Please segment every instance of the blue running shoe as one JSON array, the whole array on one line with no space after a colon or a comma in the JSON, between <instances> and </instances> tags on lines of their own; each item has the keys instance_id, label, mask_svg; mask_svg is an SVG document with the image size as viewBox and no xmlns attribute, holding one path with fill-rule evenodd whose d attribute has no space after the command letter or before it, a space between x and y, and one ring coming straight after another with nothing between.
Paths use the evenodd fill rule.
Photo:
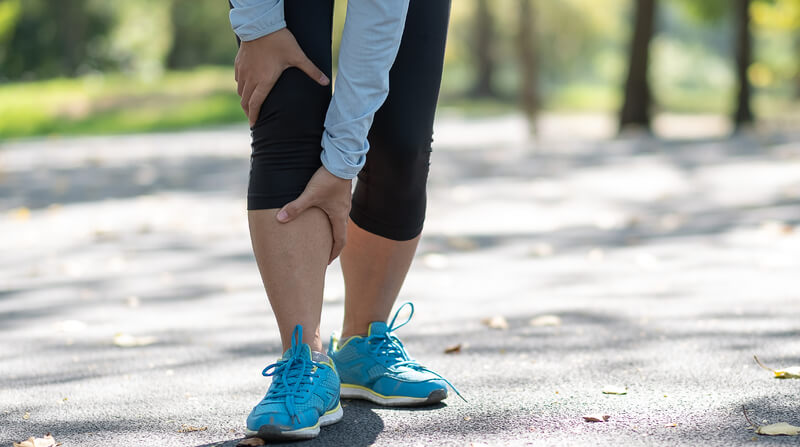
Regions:
<instances>
[{"instance_id":1,"label":"blue running shoe","mask_svg":"<svg viewBox=\"0 0 800 447\"><path fill-rule=\"evenodd\" d=\"M253 408L246 421L246 436L257 437L267 440L289 440L314 438L319 434L320 426L330 425L341 420L343 413L340 403L339 388L339 378L333 362L322 353L312 352L307 344L302 343L302 325L296 325L292 337L292 346L283 355L279 361L266 367L261 374L274 377L267 393L260 403Z\"/></svg>"},{"instance_id":2,"label":"blue running shoe","mask_svg":"<svg viewBox=\"0 0 800 447\"><path fill-rule=\"evenodd\" d=\"M349 336L340 347L336 334L332 335L328 355L334 362L341 379L341 398L362 399L386 406L414 406L434 404L446 398L449 385L458 396L465 400L454 386L440 375L417 362L407 354L401 341L392 332L409 322L413 314L413 303L407 302L400 306L388 326L385 322L374 322L369 325L367 336ZM410 306L411 312L407 320L398 326L394 325L398 315L405 306Z\"/></svg>"}]
</instances>

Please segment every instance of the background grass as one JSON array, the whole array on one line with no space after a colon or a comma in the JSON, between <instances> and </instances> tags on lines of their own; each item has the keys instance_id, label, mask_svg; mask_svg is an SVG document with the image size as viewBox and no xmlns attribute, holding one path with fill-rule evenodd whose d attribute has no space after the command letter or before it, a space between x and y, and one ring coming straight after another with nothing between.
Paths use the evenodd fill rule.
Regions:
<instances>
[{"instance_id":1,"label":"background grass","mask_svg":"<svg viewBox=\"0 0 800 447\"><path fill-rule=\"evenodd\" d=\"M121 74L111 74L0 85L0 139L43 136L131 133L174 130L234 123L247 123L240 106L231 67L202 67L192 70L167 72L157 79L132 78ZM559 113L582 112L616 113L621 103L621 90L605 84L571 83L561 87L543 91L543 111ZM708 89L663 85L655 88L657 111L677 113L702 113L728 115L733 108L734 92L731 88ZM440 99L440 111L469 117L502 115L516 112L516 100L512 94L504 94L500 98L474 99L462 93L466 84L457 72L445 74ZM759 119L799 119L800 111L789 92L758 90L752 102Z\"/></svg>"}]
</instances>

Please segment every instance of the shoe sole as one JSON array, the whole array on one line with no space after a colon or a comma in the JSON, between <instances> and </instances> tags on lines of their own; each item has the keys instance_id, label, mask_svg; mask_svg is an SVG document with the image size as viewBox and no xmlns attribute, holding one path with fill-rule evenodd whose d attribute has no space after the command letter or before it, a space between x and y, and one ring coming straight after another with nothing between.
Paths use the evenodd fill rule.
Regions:
<instances>
[{"instance_id":1,"label":"shoe sole","mask_svg":"<svg viewBox=\"0 0 800 447\"><path fill-rule=\"evenodd\" d=\"M434 390L426 397L421 398L406 396L385 396L375 392L367 388L356 385L342 384L340 390L340 397L350 399L357 399L366 400L383 406L396 407L407 407L433 405L443 400L447 397L447 389L438 389Z\"/></svg>"},{"instance_id":2,"label":"shoe sole","mask_svg":"<svg viewBox=\"0 0 800 447\"><path fill-rule=\"evenodd\" d=\"M283 430L280 426L268 425L261 426L257 431L245 428L246 437L257 437L266 441L287 440L299 440L316 438L320 431L320 427L334 424L342 419L343 415L343 410L340 402L336 408L322 415L314 426L291 430Z\"/></svg>"}]
</instances>

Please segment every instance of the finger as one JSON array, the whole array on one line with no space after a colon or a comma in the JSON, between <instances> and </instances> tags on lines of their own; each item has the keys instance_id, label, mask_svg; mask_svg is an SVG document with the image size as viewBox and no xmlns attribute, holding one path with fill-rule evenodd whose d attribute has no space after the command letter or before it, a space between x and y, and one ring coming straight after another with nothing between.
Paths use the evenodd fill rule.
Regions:
<instances>
[{"instance_id":1,"label":"finger","mask_svg":"<svg viewBox=\"0 0 800 447\"><path fill-rule=\"evenodd\" d=\"M244 111L244 112L249 118L250 114L250 99L253 95L253 92L259 85L252 82L248 84L245 84L242 88L242 93L241 95L242 99L239 103Z\"/></svg>"},{"instance_id":2,"label":"finger","mask_svg":"<svg viewBox=\"0 0 800 447\"><path fill-rule=\"evenodd\" d=\"M326 86L330 83L329 78L301 51L297 61L293 65L301 70L307 74L310 78L314 80L321 85Z\"/></svg>"},{"instance_id":3,"label":"finger","mask_svg":"<svg viewBox=\"0 0 800 447\"><path fill-rule=\"evenodd\" d=\"M332 263L340 254L346 243L346 231L347 227L346 223L347 219L346 217L343 219L335 218L331 218L332 231L333 235L333 244L328 264Z\"/></svg>"},{"instance_id":4,"label":"finger","mask_svg":"<svg viewBox=\"0 0 800 447\"><path fill-rule=\"evenodd\" d=\"M237 94L241 97L243 94L246 84L246 80L244 79L240 79L240 78L237 74Z\"/></svg>"},{"instance_id":5,"label":"finger","mask_svg":"<svg viewBox=\"0 0 800 447\"><path fill-rule=\"evenodd\" d=\"M276 215L278 221L282 223L287 223L294 219L305 210L312 206L309 194L305 191L295 200L284 206Z\"/></svg>"},{"instance_id":6,"label":"finger","mask_svg":"<svg viewBox=\"0 0 800 447\"><path fill-rule=\"evenodd\" d=\"M268 95L274 83L261 82L257 85L249 97L248 106L249 110L247 114L250 122L250 127L254 126L259 116L261 107L265 99Z\"/></svg>"}]
</instances>

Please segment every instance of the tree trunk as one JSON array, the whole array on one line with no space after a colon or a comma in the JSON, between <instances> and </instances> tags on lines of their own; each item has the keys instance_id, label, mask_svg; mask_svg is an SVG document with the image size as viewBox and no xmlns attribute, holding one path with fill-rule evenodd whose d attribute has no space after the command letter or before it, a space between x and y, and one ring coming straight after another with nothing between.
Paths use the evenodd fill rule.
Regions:
<instances>
[{"instance_id":1,"label":"tree trunk","mask_svg":"<svg viewBox=\"0 0 800 447\"><path fill-rule=\"evenodd\" d=\"M651 124L650 108L651 104L651 94L647 74L650 44L654 31L655 0L636 0L636 6L634 31L631 44L628 75L625 84L624 101L620 116L620 130L630 127L641 127L649 131Z\"/></svg>"},{"instance_id":2,"label":"tree trunk","mask_svg":"<svg viewBox=\"0 0 800 447\"><path fill-rule=\"evenodd\" d=\"M492 47L494 39L494 26L492 17L489 8L489 0L477 0L475 15L475 62L476 79L472 94L478 97L488 97L497 96L492 84L495 70L495 61L492 52Z\"/></svg>"},{"instance_id":3,"label":"tree trunk","mask_svg":"<svg viewBox=\"0 0 800 447\"><path fill-rule=\"evenodd\" d=\"M736 22L736 74L739 85L739 89L737 103L737 107L734 116L734 121L735 129L738 130L744 125L753 123L754 119L750 105L751 89L747 74L747 70L751 62L752 54L752 40L749 27L750 21L749 8L750 4L750 0L735 0Z\"/></svg>"},{"instance_id":4,"label":"tree trunk","mask_svg":"<svg viewBox=\"0 0 800 447\"><path fill-rule=\"evenodd\" d=\"M519 17L517 37L517 46L520 71L520 97L522 109L528 121L531 133L535 133L535 121L538 108L538 93L537 84L538 80L537 71L537 61L534 42L533 0L519 0Z\"/></svg>"}]
</instances>

